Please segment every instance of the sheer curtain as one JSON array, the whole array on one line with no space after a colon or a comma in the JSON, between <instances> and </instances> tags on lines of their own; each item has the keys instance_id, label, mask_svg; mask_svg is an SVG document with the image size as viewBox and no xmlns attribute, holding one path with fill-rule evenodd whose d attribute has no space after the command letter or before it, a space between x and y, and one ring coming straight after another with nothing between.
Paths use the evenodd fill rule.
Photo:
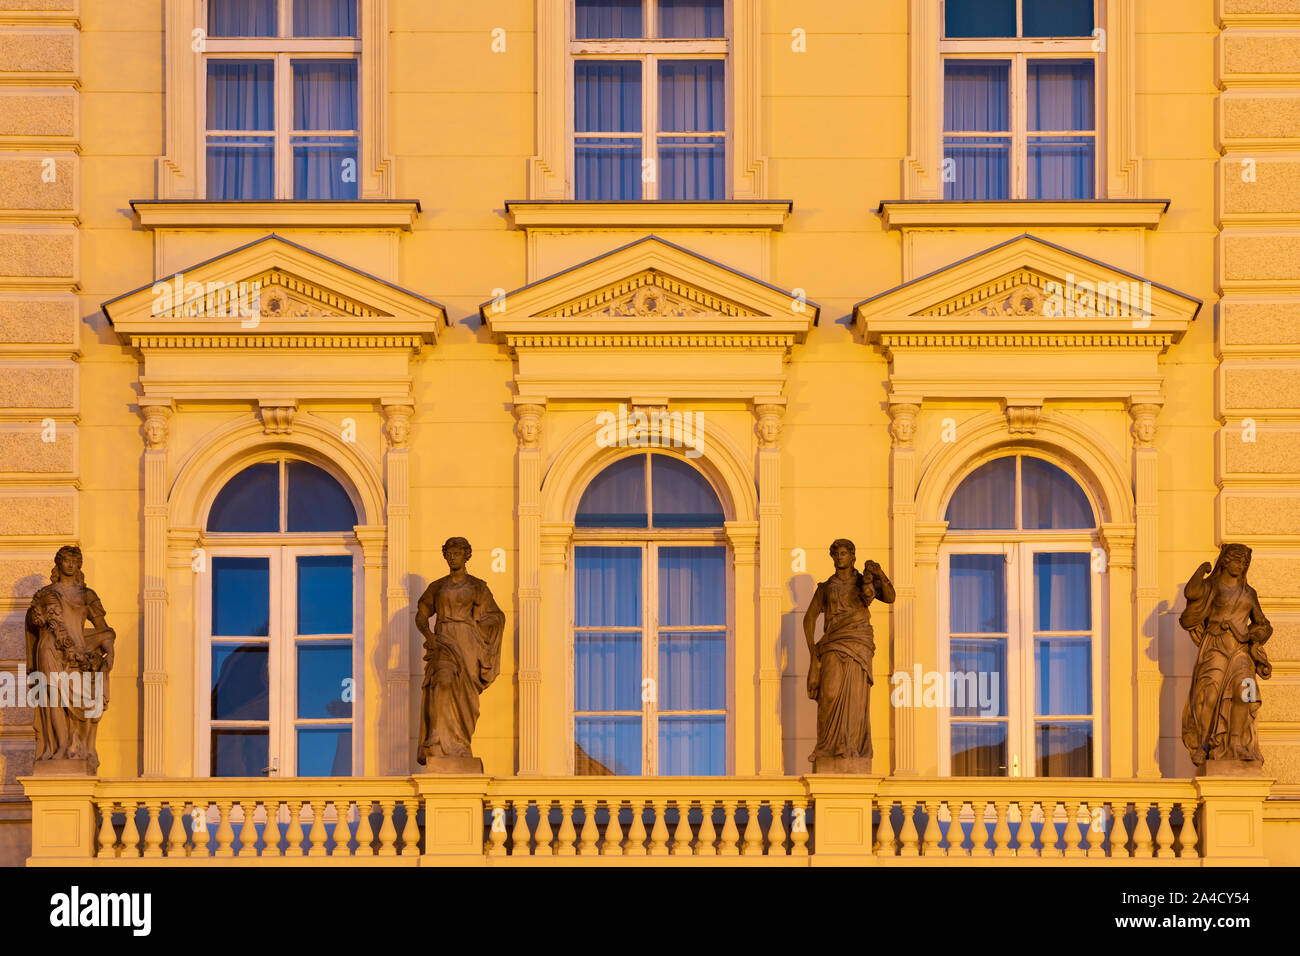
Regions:
<instances>
[{"instance_id":1,"label":"sheer curtain","mask_svg":"<svg viewBox=\"0 0 1300 956\"><path fill-rule=\"evenodd\" d=\"M1095 136L1035 136L1036 132L1082 132L1095 130L1094 62L1090 60L1030 60L1027 65L1028 89L1028 199L1087 199L1093 197L1095 189Z\"/></svg>"},{"instance_id":2,"label":"sheer curtain","mask_svg":"<svg viewBox=\"0 0 1300 956\"><path fill-rule=\"evenodd\" d=\"M293 138L294 197L300 199L351 199L357 196L358 163L357 64L355 60L310 60L293 60L293 119L295 134ZM351 135L319 136L298 135L306 131L340 131Z\"/></svg>"},{"instance_id":3,"label":"sheer curtain","mask_svg":"<svg viewBox=\"0 0 1300 956\"><path fill-rule=\"evenodd\" d=\"M640 176L642 144L641 62L637 61L605 61L583 60L574 63L575 101L575 198L579 200L633 200L641 198ZM598 134L638 134L634 135L603 135Z\"/></svg>"},{"instance_id":4,"label":"sheer curtain","mask_svg":"<svg viewBox=\"0 0 1300 956\"><path fill-rule=\"evenodd\" d=\"M208 35L214 37L269 37L277 35L277 0L209 0Z\"/></svg>"},{"instance_id":5,"label":"sheer curtain","mask_svg":"<svg viewBox=\"0 0 1300 956\"><path fill-rule=\"evenodd\" d=\"M945 199L988 200L1007 199L1010 194L1010 170L1009 61L946 60L945 65L944 113L945 117L945 158L955 160L955 181L945 183ZM986 133L1005 133L1001 136L970 135L955 136L951 133Z\"/></svg>"},{"instance_id":6,"label":"sheer curtain","mask_svg":"<svg viewBox=\"0 0 1300 956\"><path fill-rule=\"evenodd\" d=\"M1015 528L1015 499L1016 477L1014 456L993 460L978 468L963 481L951 499L946 515L950 530L987 530Z\"/></svg>"},{"instance_id":7,"label":"sheer curtain","mask_svg":"<svg viewBox=\"0 0 1300 956\"><path fill-rule=\"evenodd\" d=\"M666 38L719 38L725 36L724 9L724 0L659 0L659 36Z\"/></svg>"},{"instance_id":8,"label":"sheer curtain","mask_svg":"<svg viewBox=\"0 0 1300 956\"><path fill-rule=\"evenodd\" d=\"M726 648L725 547L660 547L658 561L659 598L658 671L657 704L659 711L659 774L664 775L719 775L725 773L725 714L679 713L683 711L726 711Z\"/></svg>"},{"instance_id":9,"label":"sheer curtain","mask_svg":"<svg viewBox=\"0 0 1300 956\"><path fill-rule=\"evenodd\" d=\"M660 100L659 193L661 199L692 200L720 199L725 197L725 68L722 60L666 60L659 63ZM673 136L674 133L718 133L713 136Z\"/></svg>"},{"instance_id":10,"label":"sheer curtain","mask_svg":"<svg viewBox=\"0 0 1300 956\"><path fill-rule=\"evenodd\" d=\"M1022 457L1021 464L1023 527L1027 529L1092 529L1097 525L1090 503L1080 486L1063 470L1049 462L1031 457Z\"/></svg>"},{"instance_id":11,"label":"sheer curtain","mask_svg":"<svg viewBox=\"0 0 1300 956\"><path fill-rule=\"evenodd\" d=\"M209 60L207 82L207 129L226 132L249 131L248 135L209 135L207 161L208 199L268 199L274 197L274 62L268 59L246 60ZM254 130L265 135L252 135Z\"/></svg>"},{"instance_id":12,"label":"sheer curtain","mask_svg":"<svg viewBox=\"0 0 1300 956\"><path fill-rule=\"evenodd\" d=\"M1035 711L1041 718L1092 715L1092 643L1089 631L1092 625L1090 555L1082 553L1039 553L1034 555L1034 606ZM1092 770L1093 721L1039 720L1035 724L1037 773L1044 776L1091 776ZM1049 637L1039 632L1055 632Z\"/></svg>"},{"instance_id":13,"label":"sheer curtain","mask_svg":"<svg viewBox=\"0 0 1300 956\"><path fill-rule=\"evenodd\" d=\"M575 34L578 39L599 39L638 38L643 35L642 0L575 0Z\"/></svg>"},{"instance_id":14,"label":"sheer curtain","mask_svg":"<svg viewBox=\"0 0 1300 956\"><path fill-rule=\"evenodd\" d=\"M293 35L300 37L349 37L358 36L356 22L357 0L293 0Z\"/></svg>"}]
</instances>

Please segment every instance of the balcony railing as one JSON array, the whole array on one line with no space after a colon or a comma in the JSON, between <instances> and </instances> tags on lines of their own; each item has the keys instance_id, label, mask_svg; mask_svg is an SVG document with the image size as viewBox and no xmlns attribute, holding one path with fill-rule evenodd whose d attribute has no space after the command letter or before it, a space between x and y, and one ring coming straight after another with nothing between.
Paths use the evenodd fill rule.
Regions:
<instances>
[{"instance_id":1,"label":"balcony railing","mask_svg":"<svg viewBox=\"0 0 1300 956\"><path fill-rule=\"evenodd\" d=\"M877 865L1199 865L1264 861L1259 839L1269 781L1256 778L1153 779L896 778L820 776L772 778L488 777L422 775L408 778L270 778L112 779L35 777L22 780L33 805L33 865L262 865L320 863L327 865L407 865L460 863L484 865L708 865L808 866L826 862Z\"/></svg>"}]
</instances>

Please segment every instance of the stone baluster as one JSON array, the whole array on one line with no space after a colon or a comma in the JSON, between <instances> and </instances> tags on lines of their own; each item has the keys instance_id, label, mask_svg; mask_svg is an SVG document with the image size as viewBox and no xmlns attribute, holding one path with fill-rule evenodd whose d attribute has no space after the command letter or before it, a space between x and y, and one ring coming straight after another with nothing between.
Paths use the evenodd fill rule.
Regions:
<instances>
[{"instance_id":1,"label":"stone baluster","mask_svg":"<svg viewBox=\"0 0 1300 956\"><path fill-rule=\"evenodd\" d=\"M949 844L948 856L965 856L964 843L964 834L960 819L964 804L963 800L949 801L947 803L950 819L946 833L946 837Z\"/></svg>"},{"instance_id":2,"label":"stone baluster","mask_svg":"<svg viewBox=\"0 0 1300 956\"><path fill-rule=\"evenodd\" d=\"M738 801L734 799L722 800L724 811L724 823L721 837L720 856L740 856L740 850L738 845L740 836L736 821L736 815L738 807Z\"/></svg>"},{"instance_id":3,"label":"stone baluster","mask_svg":"<svg viewBox=\"0 0 1300 956\"><path fill-rule=\"evenodd\" d=\"M1104 856L1104 850L1100 847L1101 839L1100 835L1104 830L1093 828L1099 825L1104 818L1092 802L1088 802L1085 814L1085 821L1081 826L1084 848L1083 852L1085 857L1092 858Z\"/></svg>"},{"instance_id":4,"label":"stone baluster","mask_svg":"<svg viewBox=\"0 0 1300 956\"><path fill-rule=\"evenodd\" d=\"M1065 802L1067 816L1064 829L1064 836L1066 843L1064 856L1068 858L1080 858L1084 857L1084 851L1078 847L1080 839L1078 817L1080 801L1076 799L1072 799Z\"/></svg>"},{"instance_id":5,"label":"stone baluster","mask_svg":"<svg viewBox=\"0 0 1300 956\"><path fill-rule=\"evenodd\" d=\"M289 819L286 837L287 844L284 855L291 858L301 858L304 854L302 844L305 835L301 821L301 815L304 802L299 800L292 800L287 802Z\"/></svg>"},{"instance_id":6,"label":"stone baluster","mask_svg":"<svg viewBox=\"0 0 1300 956\"><path fill-rule=\"evenodd\" d=\"M631 803L632 807L632 820L628 833L627 844L625 848L625 854L629 856L646 856L646 850L644 843L647 837L644 821L645 800L633 799Z\"/></svg>"},{"instance_id":7,"label":"stone baluster","mask_svg":"<svg viewBox=\"0 0 1300 956\"><path fill-rule=\"evenodd\" d=\"M767 834L767 855L772 856L787 856L785 844L786 835L782 820L784 809L784 800L776 800L769 802L771 820Z\"/></svg>"},{"instance_id":8,"label":"stone baluster","mask_svg":"<svg viewBox=\"0 0 1300 956\"><path fill-rule=\"evenodd\" d=\"M144 837L144 850L142 855L146 858L162 858L162 850L163 834L161 828L161 815L162 803L158 800L150 800L145 802L148 820Z\"/></svg>"},{"instance_id":9,"label":"stone baluster","mask_svg":"<svg viewBox=\"0 0 1300 956\"><path fill-rule=\"evenodd\" d=\"M115 857L116 834L112 823L112 819L116 804L110 801L99 804L102 820L98 835L98 857Z\"/></svg>"},{"instance_id":10,"label":"stone baluster","mask_svg":"<svg viewBox=\"0 0 1300 956\"><path fill-rule=\"evenodd\" d=\"M742 855L751 856L761 856L763 848L763 836L758 819L761 803L757 800L747 800L745 804L747 819L746 825L742 838L743 842Z\"/></svg>"},{"instance_id":11,"label":"stone baluster","mask_svg":"<svg viewBox=\"0 0 1300 956\"><path fill-rule=\"evenodd\" d=\"M624 835L619 818L623 804L620 800L607 801L609 817L601 849L601 855L619 856L623 855L624 849L622 845Z\"/></svg>"},{"instance_id":12,"label":"stone baluster","mask_svg":"<svg viewBox=\"0 0 1300 956\"><path fill-rule=\"evenodd\" d=\"M1179 834L1179 858L1191 859L1200 857L1197 847L1198 836L1194 821L1197 807L1195 803L1185 800L1180 803L1183 819Z\"/></svg>"},{"instance_id":13,"label":"stone baluster","mask_svg":"<svg viewBox=\"0 0 1300 956\"><path fill-rule=\"evenodd\" d=\"M392 799L381 799L379 803L381 808L381 824L379 836L380 844L378 855L382 857L391 857L397 855L396 845L397 833L395 823L395 815L396 801ZM293 817L296 819L296 812Z\"/></svg>"},{"instance_id":14,"label":"stone baluster","mask_svg":"<svg viewBox=\"0 0 1300 956\"><path fill-rule=\"evenodd\" d=\"M375 839L371 818L373 807L373 801L362 799L357 801L358 817L357 844L356 855L360 857L369 857L375 855L375 849L372 845Z\"/></svg>"},{"instance_id":15,"label":"stone baluster","mask_svg":"<svg viewBox=\"0 0 1300 956\"><path fill-rule=\"evenodd\" d=\"M573 800L560 800L560 827L557 837L556 855L563 856L575 856L577 852L574 843L577 838L577 833L573 823L573 815L575 803Z\"/></svg>"},{"instance_id":16,"label":"stone baluster","mask_svg":"<svg viewBox=\"0 0 1300 956\"><path fill-rule=\"evenodd\" d=\"M507 833L505 825L506 810L503 804L492 803L488 805L489 811L489 834L485 849L486 856L504 856Z\"/></svg>"},{"instance_id":17,"label":"stone baluster","mask_svg":"<svg viewBox=\"0 0 1300 956\"><path fill-rule=\"evenodd\" d=\"M1128 837L1124 822L1124 818L1127 812L1127 803L1112 801L1110 805L1112 825L1109 841L1111 860L1128 859L1127 843Z\"/></svg>"},{"instance_id":18,"label":"stone baluster","mask_svg":"<svg viewBox=\"0 0 1300 956\"><path fill-rule=\"evenodd\" d=\"M1043 823L1040 838L1042 845L1042 856L1046 858L1054 858L1063 856L1063 851L1056 846L1060 833L1055 820L1058 804L1057 800L1045 800L1041 803L1043 814Z\"/></svg>"},{"instance_id":19,"label":"stone baluster","mask_svg":"<svg viewBox=\"0 0 1300 956\"><path fill-rule=\"evenodd\" d=\"M171 814L171 822L165 848L167 857L172 860L187 855L185 847L186 837L184 826L185 806L183 802L173 801L168 801L168 808Z\"/></svg>"},{"instance_id":20,"label":"stone baluster","mask_svg":"<svg viewBox=\"0 0 1300 956\"><path fill-rule=\"evenodd\" d=\"M877 801L878 805L879 822L876 833L876 855L890 857L895 856L895 841L892 820L892 813L893 801L881 800Z\"/></svg>"},{"instance_id":21,"label":"stone baluster","mask_svg":"<svg viewBox=\"0 0 1300 956\"><path fill-rule=\"evenodd\" d=\"M1011 835L1009 823L1009 814L1010 800L995 800L996 821L993 836L994 845L993 856L1001 858L1011 857L1015 855L1010 847Z\"/></svg>"},{"instance_id":22,"label":"stone baluster","mask_svg":"<svg viewBox=\"0 0 1300 956\"><path fill-rule=\"evenodd\" d=\"M937 857L942 856L941 848L942 834L939 827L938 814L940 803L930 798L922 803L926 819L926 825L921 838L922 842L922 855L928 857Z\"/></svg>"},{"instance_id":23,"label":"stone baluster","mask_svg":"<svg viewBox=\"0 0 1300 956\"><path fill-rule=\"evenodd\" d=\"M901 801L903 813L903 823L899 837L900 849L900 855L904 857L920 857L920 835L915 825L916 801L909 798Z\"/></svg>"},{"instance_id":24,"label":"stone baluster","mask_svg":"<svg viewBox=\"0 0 1300 956\"><path fill-rule=\"evenodd\" d=\"M419 829L417 819L419 808L419 803L417 799L405 799L403 803L405 814L405 822L402 834L403 845L399 855L406 857L414 857L419 855Z\"/></svg>"},{"instance_id":25,"label":"stone baluster","mask_svg":"<svg viewBox=\"0 0 1300 956\"><path fill-rule=\"evenodd\" d=\"M326 838L326 832L323 819L324 815L325 801L317 799L309 802L312 812L312 822L308 836L311 845L306 856L313 857L322 857L326 856L325 842Z\"/></svg>"},{"instance_id":26,"label":"stone baluster","mask_svg":"<svg viewBox=\"0 0 1300 956\"><path fill-rule=\"evenodd\" d=\"M536 835L535 855L544 856L554 855L555 850L552 845L554 836L550 821L551 801L539 799L537 802L539 814Z\"/></svg>"},{"instance_id":27,"label":"stone baluster","mask_svg":"<svg viewBox=\"0 0 1300 956\"><path fill-rule=\"evenodd\" d=\"M675 803L678 819L673 834L673 842L670 854L689 856L692 852L691 846L692 834L689 822L689 815L691 807L690 801L684 800L679 800Z\"/></svg>"},{"instance_id":28,"label":"stone baluster","mask_svg":"<svg viewBox=\"0 0 1300 956\"><path fill-rule=\"evenodd\" d=\"M591 856L597 854L597 844L599 837L599 831L595 820L597 805L595 799L585 798L582 802L583 824L579 838L578 851L579 855Z\"/></svg>"},{"instance_id":29,"label":"stone baluster","mask_svg":"<svg viewBox=\"0 0 1300 956\"><path fill-rule=\"evenodd\" d=\"M985 845L991 841L986 819L987 801L981 800L971 800L974 817L974 822L972 832L972 841L973 845L971 853L972 857L989 857L994 856L994 850L990 849Z\"/></svg>"},{"instance_id":30,"label":"stone baluster","mask_svg":"<svg viewBox=\"0 0 1300 956\"><path fill-rule=\"evenodd\" d=\"M215 835L216 843L215 856L219 858L234 856L233 843L235 835L231 823L231 817L233 806L233 800L218 800L214 801L218 809L219 821ZM132 817L128 818L129 825Z\"/></svg>"},{"instance_id":31,"label":"stone baluster","mask_svg":"<svg viewBox=\"0 0 1300 956\"><path fill-rule=\"evenodd\" d=\"M1153 841L1148 819L1150 804L1135 800L1135 809L1137 813L1137 821L1134 835L1135 849L1134 856L1139 859L1151 859L1154 855Z\"/></svg>"},{"instance_id":32,"label":"stone baluster","mask_svg":"<svg viewBox=\"0 0 1300 956\"><path fill-rule=\"evenodd\" d=\"M532 849L530 845L531 836L527 822L527 814L530 804L527 800L513 800L511 804L515 821L511 833L511 840L510 855L515 856L530 856Z\"/></svg>"},{"instance_id":33,"label":"stone baluster","mask_svg":"<svg viewBox=\"0 0 1300 956\"><path fill-rule=\"evenodd\" d=\"M1162 800L1157 803L1160 816L1160 822L1156 838L1159 848L1157 854L1157 858L1171 859L1175 858L1174 843L1174 833L1171 823L1171 817L1174 804L1173 800Z\"/></svg>"},{"instance_id":34,"label":"stone baluster","mask_svg":"<svg viewBox=\"0 0 1300 956\"><path fill-rule=\"evenodd\" d=\"M716 845L717 835L713 818L715 810L715 800L703 800L701 803L703 815L697 840L694 850L695 855L714 856L718 854L718 849Z\"/></svg>"},{"instance_id":35,"label":"stone baluster","mask_svg":"<svg viewBox=\"0 0 1300 956\"><path fill-rule=\"evenodd\" d=\"M1017 857L1033 857L1037 855L1033 847L1034 836L1031 819L1035 802L1031 800L1020 800L1016 804L1020 819L1019 824L1015 837L1017 845L1016 853Z\"/></svg>"},{"instance_id":36,"label":"stone baluster","mask_svg":"<svg viewBox=\"0 0 1300 956\"><path fill-rule=\"evenodd\" d=\"M800 807L800 801L796 800L792 802L791 856L805 857L809 855L808 844L810 835L808 825L811 806ZM796 813L796 809L803 810L802 814Z\"/></svg>"},{"instance_id":37,"label":"stone baluster","mask_svg":"<svg viewBox=\"0 0 1300 956\"><path fill-rule=\"evenodd\" d=\"M351 840L351 831L347 819L350 813L351 801L347 799L333 801L336 817L336 823L332 835L334 847L330 855L338 857L347 857L351 856L350 844Z\"/></svg>"},{"instance_id":38,"label":"stone baluster","mask_svg":"<svg viewBox=\"0 0 1300 956\"><path fill-rule=\"evenodd\" d=\"M660 799L652 803L652 809L655 815L654 821L650 834L649 855L654 856L668 855L668 842L669 834L665 818L667 807L667 801Z\"/></svg>"}]
</instances>

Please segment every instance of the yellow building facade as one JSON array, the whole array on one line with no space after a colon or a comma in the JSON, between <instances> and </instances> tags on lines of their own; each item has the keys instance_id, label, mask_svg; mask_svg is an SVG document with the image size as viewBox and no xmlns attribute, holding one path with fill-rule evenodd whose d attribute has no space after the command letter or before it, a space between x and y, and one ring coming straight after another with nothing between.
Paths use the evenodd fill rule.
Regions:
<instances>
[{"instance_id":1,"label":"yellow building facade","mask_svg":"<svg viewBox=\"0 0 1300 956\"><path fill-rule=\"evenodd\" d=\"M76 544L118 639L95 779L33 775L32 709L0 706L0 859L7 863L239 862L488 863L704 857L776 864L1300 864L1300 2L1290 0L1087 0L1048 7L1035 0L499 2L244 0L0 0L0 665L24 666L26 609L62 545ZM1187 574L1229 541L1253 548L1249 577L1274 628L1258 720L1263 777L1197 776L1181 737L1196 648L1178 623ZM499 675L482 694L473 747L484 774L432 775L416 764L424 670L415 602L444 571L442 542L462 535L506 619ZM872 774L811 774L818 705L808 698L804 614L842 536L885 568L898 597L873 608ZM954 672L1000 679L984 709L951 701ZM340 700L323 701L313 681L343 684Z\"/></svg>"}]
</instances>

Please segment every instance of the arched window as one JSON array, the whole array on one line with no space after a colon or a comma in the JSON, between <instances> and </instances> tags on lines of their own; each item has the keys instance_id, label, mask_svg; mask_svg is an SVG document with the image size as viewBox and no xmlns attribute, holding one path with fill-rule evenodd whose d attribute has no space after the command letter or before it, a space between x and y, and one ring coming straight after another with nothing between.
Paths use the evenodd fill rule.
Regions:
<instances>
[{"instance_id":1,"label":"arched window","mask_svg":"<svg viewBox=\"0 0 1300 956\"><path fill-rule=\"evenodd\" d=\"M1085 491L1065 470L1041 458L1020 454L993 459L972 471L953 494L946 513L949 533L941 553L941 570L947 585L942 597L941 619L947 630L946 732L953 776L1090 776L1097 772L1096 719L1100 704L1096 676L1100 666L1099 589L1093 555L1098 544L1096 515Z\"/></svg>"},{"instance_id":2,"label":"arched window","mask_svg":"<svg viewBox=\"0 0 1300 956\"><path fill-rule=\"evenodd\" d=\"M213 776L351 776L360 740L353 732L357 666L356 652L360 630L359 553L355 539L356 509L349 494L331 474L316 465L286 456L246 467L221 487L209 511L204 542L208 565L201 612L206 646L200 662L201 684L211 692L201 706L200 764Z\"/></svg>"},{"instance_id":3,"label":"arched window","mask_svg":"<svg viewBox=\"0 0 1300 956\"><path fill-rule=\"evenodd\" d=\"M665 455L645 454L618 460L595 477L584 492L575 519L573 641L575 774L722 775L727 773L729 624L728 567L723 508L707 479L686 462Z\"/></svg>"}]
</instances>

